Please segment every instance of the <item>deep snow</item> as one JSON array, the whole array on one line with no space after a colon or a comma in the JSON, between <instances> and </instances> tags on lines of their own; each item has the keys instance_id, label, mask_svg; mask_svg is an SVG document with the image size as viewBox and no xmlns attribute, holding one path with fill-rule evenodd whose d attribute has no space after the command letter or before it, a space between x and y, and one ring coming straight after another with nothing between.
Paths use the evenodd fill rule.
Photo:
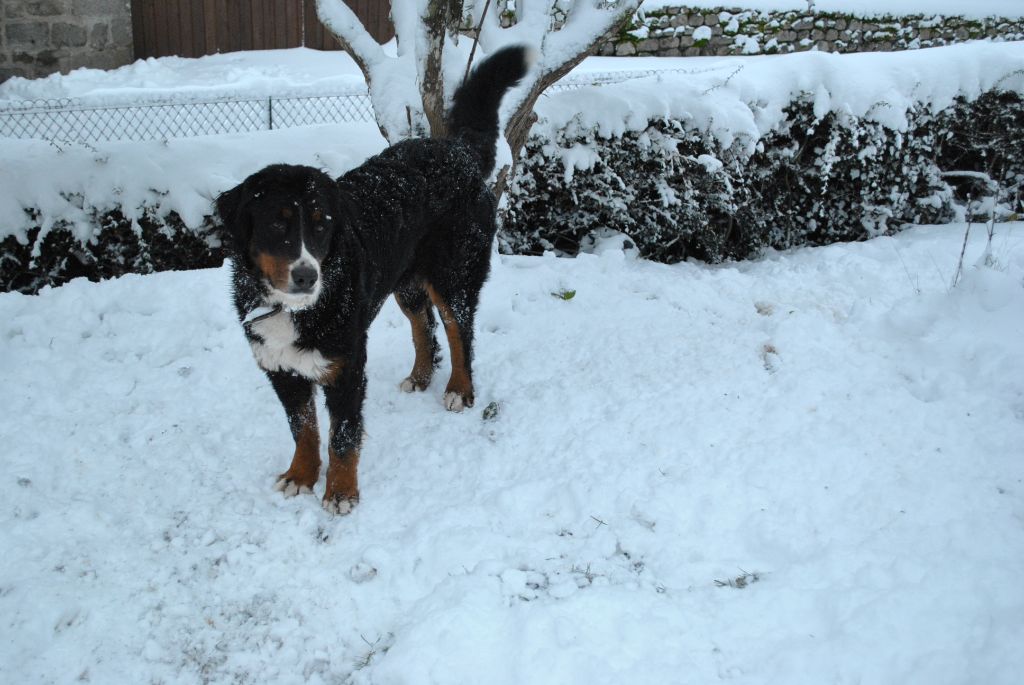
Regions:
<instances>
[{"instance_id":1,"label":"deep snow","mask_svg":"<svg viewBox=\"0 0 1024 685\"><path fill-rule=\"evenodd\" d=\"M713 683L1019 683L1024 669L1024 451L1024 224L996 226L996 269L978 266L984 231L974 226L962 283L950 289L964 226L925 227L859 244L797 250L744 264L668 266L631 260L611 240L599 254L571 260L497 256L478 320L477 407L460 415L440 407L446 368L425 394L404 395L396 388L413 361L407 321L390 301L371 330L361 505L349 517L329 518L314 495L285 500L270 488L292 454L283 412L255 365L229 304L227 269L127 277L98 284L79 281L33 296L0 294L0 473L0 681L14 683ZM500 409L491 421L481 417L491 401ZM727 584L747 572L745 588Z\"/></svg>"}]
</instances>

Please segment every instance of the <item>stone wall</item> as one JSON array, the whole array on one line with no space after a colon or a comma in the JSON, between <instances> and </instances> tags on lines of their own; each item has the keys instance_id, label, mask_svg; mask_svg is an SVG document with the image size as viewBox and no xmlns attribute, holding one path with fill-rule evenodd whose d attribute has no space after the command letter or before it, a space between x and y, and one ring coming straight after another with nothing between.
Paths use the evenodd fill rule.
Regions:
<instances>
[{"instance_id":1,"label":"stone wall","mask_svg":"<svg viewBox=\"0 0 1024 685\"><path fill-rule=\"evenodd\" d=\"M38 77L59 71L65 73L77 67L112 68L132 62L133 53L130 0L3 0L0 16L0 82L13 76Z\"/></svg>"},{"instance_id":2,"label":"stone wall","mask_svg":"<svg viewBox=\"0 0 1024 685\"><path fill-rule=\"evenodd\" d=\"M768 12L722 8L701 8L685 7L646 12L642 19L623 32L617 40L601 46L599 55L717 56L766 53L785 53L814 49L831 52L887 51L938 46L975 39L1024 40L1024 18L1011 19L1003 18L972 19L956 16L881 16L863 17L834 13L810 13L803 11L780 11Z\"/></svg>"}]
</instances>

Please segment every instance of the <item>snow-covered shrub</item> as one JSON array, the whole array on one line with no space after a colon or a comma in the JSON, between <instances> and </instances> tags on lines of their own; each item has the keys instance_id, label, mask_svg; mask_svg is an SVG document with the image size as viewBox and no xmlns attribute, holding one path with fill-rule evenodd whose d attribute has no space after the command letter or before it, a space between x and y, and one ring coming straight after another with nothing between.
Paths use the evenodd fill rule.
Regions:
<instances>
[{"instance_id":1,"label":"snow-covered shrub","mask_svg":"<svg viewBox=\"0 0 1024 685\"><path fill-rule=\"evenodd\" d=\"M741 140L726 148L713 136L674 119L654 119L645 129L602 138L597 131L558 133L554 141L534 136L512 188L500 238L503 251L533 254L550 248L572 254L589 234L609 228L628 234L645 257L672 262L691 257L711 261L752 257L766 247L783 248L861 239L897 230L906 223L943 223L955 217L955 196L942 172L954 170L995 174L1007 189L1024 177L1024 101L1017 94L992 92L972 102L960 99L950 109L934 113L924 106L909 110L907 131L894 130L866 117L833 112L817 117L812 96L802 96L786 107L783 125L763 136L750 153Z\"/></svg>"},{"instance_id":2,"label":"snow-covered shrub","mask_svg":"<svg viewBox=\"0 0 1024 685\"><path fill-rule=\"evenodd\" d=\"M224 262L219 229L209 219L199 231L187 228L176 213L172 212L161 218L150 210L134 223L117 210L93 214L97 229L92 239L82 242L76 238L71 226L59 224L51 228L41 241L36 241L41 230L38 226L29 231L28 243L20 243L15 236L7 236L0 244L0 291L36 292L45 285L59 285L73 278L84 276L92 280L115 277L128 273L150 273L156 271L203 268L217 266Z\"/></svg>"}]
</instances>

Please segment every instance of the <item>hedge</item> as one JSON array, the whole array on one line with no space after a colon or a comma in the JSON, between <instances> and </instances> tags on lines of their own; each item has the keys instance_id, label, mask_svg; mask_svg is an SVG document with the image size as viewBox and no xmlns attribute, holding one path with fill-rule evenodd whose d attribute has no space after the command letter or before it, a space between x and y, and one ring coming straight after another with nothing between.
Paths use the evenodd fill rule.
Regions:
<instances>
[{"instance_id":1,"label":"hedge","mask_svg":"<svg viewBox=\"0 0 1024 685\"><path fill-rule=\"evenodd\" d=\"M746 154L740 144L724 150L709 134L689 129L675 119L652 121L647 129L604 140L593 131L552 141L531 139L510 192L509 206L499 238L503 252L536 254L549 249L572 255L589 235L608 228L627 234L646 258L668 262L692 258L713 262L755 257L766 248L778 249L862 239L894 231L907 224L943 223L964 217L968 195L976 214L981 195L997 193L1003 216L1020 208L1019 190L1024 179L1024 102L1016 93L990 92L971 102L959 99L952 108L934 114L922 106L907 113L912 126L903 133L866 119L832 112L816 119L811 96L801 96L786 109L786 125L762 138L753 154ZM588 171L566 172L562 151L584 145L596 161Z\"/></svg>"},{"instance_id":2,"label":"hedge","mask_svg":"<svg viewBox=\"0 0 1024 685\"><path fill-rule=\"evenodd\" d=\"M832 113L816 119L810 95L797 97L787 109L785 124L762 138L751 155L738 144L724 150L710 135L668 118L651 121L646 129L606 140L595 133L557 134L555 140L532 136L511 187L498 243L505 253L536 254L549 249L574 255L588 236L609 228L627 234L645 257L666 262L695 258L712 262L755 257L763 250L861 239L898 230L907 223L941 223L964 217L967 197L992 199L1001 218L1021 209L1020 192L1024 178L1024 102L1018 94L991 91L972 101L958 100L952 107L934 114L923 107L909 112L910 128L900 133L868 119ZM123 274L217 266L223 259L220 230L211 216L197 229L188 229L174 213L161 217L149 210L137 221L128 221L118 210L93 215L99 229L85 245L72 236L71 226L56 224L38 244L39 226L29 232L27 245L10 236L0 242L0 290L29 293L82 276L95 280ZM590 169L565 172L562 150L580 145L595 161Z\"/></svg>"}]
</instances>

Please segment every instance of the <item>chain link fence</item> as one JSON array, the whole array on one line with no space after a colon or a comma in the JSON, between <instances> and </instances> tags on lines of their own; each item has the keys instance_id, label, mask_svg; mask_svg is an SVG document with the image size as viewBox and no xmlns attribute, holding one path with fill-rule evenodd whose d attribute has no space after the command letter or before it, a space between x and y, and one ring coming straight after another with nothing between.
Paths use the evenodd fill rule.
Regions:
<instances>
[{"instance_id":1,"label":"chain link fence","mask_svg":"<svg viewBox=\"0 0 1024 685\"><path fill-rule=\"evenodd\" d=\"M183 94L174 99L144 99L122 104L92 104L83 99L0 101L0 137L82 142L158 140L228 133L241 133L331 123L375 121L370 97L364 89L347 92L314 96L292 95L280 97L197 97L193 94ZM634 70L613 72L593 72L567 77L548 90L556 91L621 82L630 79L686 70Z\"/></svg>"}]
</instances>

